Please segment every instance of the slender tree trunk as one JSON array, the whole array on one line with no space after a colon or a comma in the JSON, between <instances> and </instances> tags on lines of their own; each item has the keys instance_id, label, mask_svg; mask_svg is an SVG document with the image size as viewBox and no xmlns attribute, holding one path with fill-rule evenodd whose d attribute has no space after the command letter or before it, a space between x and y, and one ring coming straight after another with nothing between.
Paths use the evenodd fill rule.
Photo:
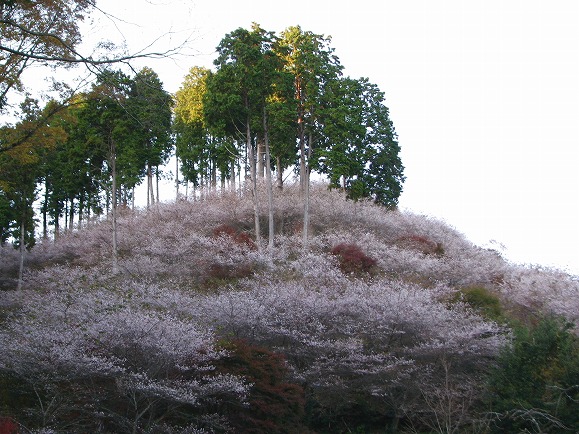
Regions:
<instances>
[{"instance_id":1,"label":"slender tree trunk","mask_svg":"<svg viewBox=\"0 0 579 434\"><path fill-rule=\"evenodd\" d=\"M118 256L117 223L117 189L116 166L116 149L115 145L114 140L111 139L111 157L112 179L112 273L115 275L119 273Z\"/></svg>"},{"instance_id":2,"label":"slender tree trunk","mask_svg":"<svg viewBox=\"0 0 579 434\"><path fill-rule=\"evenodd\" d=\"M176 164L176 173L175 178L176 196L176 201L180 200L179 199L179 159L177 155L175 156Z\"/></svg>"},{"instance_id":3,"label":"slender tree trunk","mask_svg":"<svg viewBox=\"0 0 579 434\"><path fill-rule=\"evenodd\" d=\"M65 233L68 232L68 220L69 222L68 211L69 207L68 200L65 200L64 202L65 206L64 213L64 231Z\"/></svg>"},{"instance_id":4,"label":"slender tree trunk","mask_svg":"<svg viewBox=\"0 0 579 434\"><path fill-rule=\"evenodd\" d=\"M264 105L263 112L264 143L265 147L265 166L266 178L268 201L268 230L269 234L268 241L268 246L271 252L274 246L274 220L273 197L272 185L271 162L269 142L268 123L266 109Z\"/></svg>"},{"instance_id":5,"label":"slender tree trunk","mask_svg":"<svg viewBox=\"0 0 579 434\"><path fill-rule=\"evenodd\" d=\"M83 195L81 194L79 198L79 206L78 221L78 225L79 231L82 227L82 226L84 210L85 205L84 204Z\"/></svg>"},{"instance_id":6,"label":"slender tree trunk","mask_svg":"<svg viewBox=\"0 0 579 434\"><path fill-rule=\"evenodd\" d=\"M159 166L156 166L155 175L156 184L156 188L157 204L160 200L159 187Z\"/></svg>"},{"instance_id":7,"label":"slender tree trunk","mask_svg":"<svg viewBox=\"0 0 579 434\"><path fill-rule=\"evenodd\" d=\"M311 144L312 137L311 132L308 138L308 146L307 165L304 157L304 208L303 231L302 235L303 237L303 248L305 252L308 247L309 228L310 216L309 210L310 204L310 168L309 164L311 156L312 142ZM305 151L304 154L305 157Z\"/></svg>"},{"instance_id":8,"label":"slender tree trunk","mask_svg":"<svg viewBox=\"0 0 579 434\"><path fill-rule=\"evenodd\" d=\"M19 267L18 278L17 289L19 292L22 288L24 263L25 247L25 218L23 215L20 227L20 240L19 251L20 255L19 260Z\"/></svg>"},{"instance_id":9,"label":"slender tree trunk","mask_svg":"<svg viewBox=\"0 0 579 434\"><path fill-rule=\"evenodd\" d=\"M302 196L305 194L306 174L306 161L305 140L302 136L299 141L300 151L300 192ZM301 134L303 135L303 131Z\"/></svg>"},{"instance_id":10,"label":"slender tree trunk","mask_svg":"<svg viewBox=\"0 0 579 434\"><path fill-rule=\"evenodd\" d=\"M68 226L70 231L74 230L73 229L74 215L74 199L71 198L70 202L69 219L69 224Z\"/></svg>"},{"instance_id":11,"label":"slender tree trunk","mask_svg":"<svg viewBox=\"0 0 579 434\"><path fill-rule=\"evenodd\" d=\"M239 197L242 197L244 193L244 186L243 177L243 171L242 167L241 156L240 158L237 167L238 169L237 174L238 172L238 176L239 194L238 192Z\"/></svg>"},{"instance_id":12,"label":"slender tree trunk","mask_svg":"<svg viewBox=\"0 0 579 434\"><path fill-rule=\"evenodd\" d=\"M215 160L211 161L211 193L213 193L213 194L217 192L217 167Z\"/></svg>"},{"instance_id":13,"label":"slender tree trunk","mask_svg":"<svg viewBox=\"0 0 579 434\"><path fill-rule=\"evenodd\" d=\"M302 237L303 239L303 246L304 252L308 247L308 237L310 216L309 211L310 202L309 200L310 198L309 171L307 167L305 176L306 178L304 196L304 212Z\"/></svg>"},{"instance_id":14,"label":"slender tree trunk","mask_svg":"<svg viewBox=\"0 0 579 434\"><path fill-rule=\"evenodd\" d=\"M300 193L303 199L305 192L306 166L305 143L305 123L304 104L302 90L301 80L296 80L296 98L298 99L299 103L297 122L298 130L298 136L300 156Z\"/></svg>"},{"instance_id":15,"label":"slender tree trunk","mask_svg":"<svg viewBox=\"0 0 579 434\"><path fill-rule=\"evenodd\" d=\"M57 240L60 234L60 209L57 208L55 211L54 222L54 238Z\"/></svg>"},{"instance_id":16,"label":"slender tree trunk","mask_svg":"<svg viewBox=\"0 0 579 434\"><path fill-rule=\"evenodd\" d=\"M265 140L259 139L257 141L257 176L260 178L264 178L264 154L266 153L265 146Z\"/></svg>"},{"instance_id":17,"label":"slender tree trunk","mask_svg":"<svg viewBox=\"0 0 579 434\"><path fill-rule=\"evenodd\" d=\"M235 175L236 177L235 166L235 160L234 158L231 162L231 167L230 182L230 186L231 192L235 192L236 190L236 182Z\"/></svg>"},{"instance_id":18,"label":"slender tree trunk","mask_svg":"<svg viewBox=\"0 0 579 434\"><path fill-rule=\"evenodd\" d=\"M149 209L151 205L155 203L154 191L153 180L152 166L149 164L147 166L147 191L148 189L147 196L147 209Z\"/></svg>"},{"instance_id":19,"label":"slender tree trunk","mask_svg":"<svg viewBox=\"0 0 579 434\"><path fill-rule=\"evenodd\" d=\"M48 189L48 183L45 183L45 193L44 202L42 207L43 225L43 239L47 239L48 235L48 202L49 198Z\"/></svg>"},{"instance_id":20,"label":"slender tree trunk","mask_svg":"<svg viewBox=\"0 0 579 434\"><path fill-rule=\"evenodd\" d=\"M256 168L256 164L252 142L251 137L251 132L249 115L246 122L247 147L248 157L250 165L251 184L251 188L253 200L254 216L255 230L256 244L260 250L260 232L259 211L259 207L257 189Z\"/></svg>"},{"instance_id":21,"label":"slender tree trunk","mask_svg":"<svg viewBox=\"0 0 579 434\"><path fill-rule=\"evenodd\" d=\"M282 190L283 188L283 171L282 167L281 158L282 157L278 156L276 158L276 186L278 190Z\"/></svg>"},{"instance_id":22,"label":"slender tree trunk","mask_svg":"<svg viewBox=\"0 0 579 434\"><path fill-rule=\"evenodd\" d=\"M92 204L91 195L89 194L87 195L86 214L86 226L89 227L90 227L91 223L91 217L92 219L91 210L91 202Z\"/></svg>"},{"instance_id":23,"label":"slender tree trunk","mask_svg":"<svg viewBox=\"0 0 579 434\"><path fill-rule=\"evenodd\" d=\"M147 165L147 198L146 203L147 211L150 207L151 203L150 199L151 195L151 184L150 171L150 167L151 166Z\"/></svg>"}]
</instances>

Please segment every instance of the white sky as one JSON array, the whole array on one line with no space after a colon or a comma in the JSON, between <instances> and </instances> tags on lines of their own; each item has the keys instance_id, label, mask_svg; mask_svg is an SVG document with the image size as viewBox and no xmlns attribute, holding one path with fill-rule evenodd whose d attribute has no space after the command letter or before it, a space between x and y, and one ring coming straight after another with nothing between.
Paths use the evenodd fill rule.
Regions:
<instances>
[{"instance_id":1,"label":"white sky","mask_svg":"<svg viewBox=\"0 0 579 434\"><path fill-rule=\"evenodd\" d=\"M386 94L386 102L399 137L407 178L400 201L401 208L443 219L478 244L487 246L492 239L506 247L505 256L517 262L555 266L579 275L579 37L579 0L360 0L346 4L328 0L293 0L288 2L223 0L98 0L100 8L126 21L118 25L133 52L168 31L175 32L171 38L163 38L157 47L180 43L189 33L193 36L184 56L175 61L148 61L171 93L178 89L190 66L212 66L214 48L225 34L239 27L249 28L252 22L277 33L294 24L315 33L332 36L332 44L345 69L345 75L368 78ZM97 22L93 37L120 40L119 29L104 30Z\"/></svg>"}]
</instances>

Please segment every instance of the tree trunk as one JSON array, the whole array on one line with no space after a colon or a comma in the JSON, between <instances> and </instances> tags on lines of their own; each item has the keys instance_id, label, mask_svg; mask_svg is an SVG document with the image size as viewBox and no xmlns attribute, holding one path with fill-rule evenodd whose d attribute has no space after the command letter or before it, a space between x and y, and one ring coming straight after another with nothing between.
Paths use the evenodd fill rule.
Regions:
<instances>
[{"instance_id":1,"label":"tree trunk","mask_svg":"<svg viewBox=\"0 0 579 434\"><path fill-rule=\"evenodd\" d=\"M303 146L301 150L303 155L304 181L304 212L302 238L303 236L303 250L306 251L308 247L309 226L310 216L309 212L310 200L310 169L309 164L311 156L312 142L311 144L312 138L311 132L308 138L308 146L307 165L305 159L305 150Z\"/></svg>"},{"instance_id":2,"label":"tree trunk","mask_svg":"<svg viewBox=\"0 0 579 434\"><path fill-rule=\"evenodd\" d=\"M282 167L281 158L282 157L278 156L276 158L276 187L279 191L283 189L283 171Z\"/></svg>"},{"instance_id":3,"label":"tree trunk","mask_svg":"<svg viewBox=\"0 0 579 434\"><path fill-rule=\"evenodd\" d=\"M236 191L235 166L235 160L234 158L231 162L231 166L230 183L230 188L233 193Z\"/></svg>"},{"instance_id":4,"label":"tree trunk","mask_svg":"<svg viewBox=\"0 0 579 434\"><path fill-rule=\"evenodd\" d=\"M301 134L302 136L299 141L300 153L300 192L302 196L305 194L306 175L306 171L305 140L303 137L303 131Z\"/></svg>"},{"instance_id":5,"label":"tree trunk","mask_svg":"<svg viewBox=\"0 0 579 434\"><path fill-rule=\"evenodd\" d=\"M85 205L84 204L83 196L82 193L79 197L78 202L78 229L80 230L82 227L83 220L84 218L83 213L84 215L84 209Z\"/></svg>"},{"instance_id":6,"label":"tree trunk","mask_svg":"<svg viewBox=\"0 0 579 434\"><path fill-rule=\"evenodd\" d=\"M176 173L175 177L176 195L176 201L180 200L179 199L179 159L177 155L175 156L176 164Z\"/></svg>"},{"instance_id":7,"label":"tree trunk","mask_svg":"<svg viewBox=\"0 0 579 434\"><path fill-rule=\"evenodd\" d=\"M22 288L24 263L25 245L25 216L22 216L22 219L20 227L20 240L19 251L20 255L19 260L19 267L18 278L17 289L19 292Z\"/></svg>"},{"instance_id":8,"label":"tree trunk","mask_svg":"<svg viewBox=\"0 0 579 434\"><path fill-rule=\"evenodd\" d=\"M151 205L155 202L153 186L152 175L152 169L150 164L147 164L147 209L149 209Z\"/></svg>"},{"instance_id":9,"label":"tree trunk","mask_svg":"<svg viewBox=\"0 0 579 434\"><path fill-rule=\"evenodd\" d=\"M156 186L156 190L157 202L158 204L160 200L159 185L159 166L156 166L155 174Z\"/></svg>"},{"instance_id":10,"label":"tree trunk","mask_svg":"<svg viewBox=\"0 0 579 434\"><path fill-rule=\"evenodd\" d=\"M250 164L251 187L253 202L254 214L255 232L256 244L260 250L260 231L259 212L259 208L257 190L256 168L256 164L252 142L251 137L251 132L249 115L246 122L246 132L247 138L246 142L249 162Z\"/></svg>"},{"instance_id":11,"label":"tree trunk","mask_svg":"<svg viewBox=\"0 0 579 434\"><path fill-rule=\"evenodd\" d=\"M211 193L214 194L217 192L217 165L215 160L214 160L210 162L211 166L210 172L211 180Z\"/></svg>"},{"instance_id":12,"label":"tree trunk","mask_svg":"<svg viewBox=\"0 0 579 434\"><path fill-rule=\"evenodd\" d=\"M68 204L68 200L65 200L64 202L65 206L64 211L64 231L65 233L68 232L68 210L69 205Z\"/></svg>"},{"instance_id":13,"label":"tree trunk","mask_svg":"<svg viewBox=\"0 0 579 434\"><path fill-rule=\"evenodd\" d=\"M111 156L112 182L112 272L115 276L119 271L118 260L118 251L117 228L117 189L116 166L116 149L115 145L114 140L111 139Z\"/></svg>"},{"instance_id":14,"label":"tree trunk","mask_svg":"<svg viewBox=\"0 0 579 434\"><path fill-rule=\"evenodd\" d=\"M260 178L264 178L264 154L266 153L265 148L265 137L263 140L259 139L257 141L257 176Z\"/></svg>"},{"instance_id":15,"label":"tree trunk","mask_svg":"<svg viewBox=\"0 0 579 434\"><path fill-rule=\"evenodd\" d=\"M269 225L268 230L269 235L268 240L268 246L271 252L274 246L274 221L273 198L272 184L271 163L269 140L268 125L266 109L264 105L263 112L264 143L265 145L265 166L266 178L268 201L268 221Z\"/></svg>"},{"instance_id":16,"label":"tree trunk","mask_svg":"<svg viewBox=\"0 0 579 434\"><path fill-rule=\"evenodd\" d=\"M60 222L59 224L60 218L60 209L56 209L55 211L54 222L54 236L55 240L58 239L58 238L60 234Z\"/></svg>"},{"instance_id":17,"label":"tree trunk","mask_svg":"<svg viewBox=\"0 0 579 434\"><path fill-rule=\"evenodd\" d=\"M47 239L48 237L48 220L47 216L48 212L48 201L49 197L48 190L48 186L49 185L45 184L45 195L44 202L42 207L43 225L43 239Z\"/></svg>"},{"instance_id":18,"label":"tree trunk","mask_svg":"<svg viewBox=\"0 0 579 434\"><path fill-rule=\"evenodd\" d=\"M70 201L69 218L69 222L68 226L70 231L74 230L73 229L74 215L74 199L71 199Z\"/></svg>"}]
</instances>

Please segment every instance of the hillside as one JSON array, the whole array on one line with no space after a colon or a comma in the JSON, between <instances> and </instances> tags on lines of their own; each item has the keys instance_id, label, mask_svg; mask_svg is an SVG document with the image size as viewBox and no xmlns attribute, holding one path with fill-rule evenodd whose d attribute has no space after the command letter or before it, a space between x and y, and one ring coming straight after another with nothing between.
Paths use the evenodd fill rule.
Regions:
<instances>
[{"instance_id":1,"label":"hillside","mask_svg":"<svg viewBox=\"0 0 579 434\"><path fill-rule=\"evenodd\" d=\"M404 212L390 211L367 202L349 202L338 192L319 185L313 188L311 206L312 235L306 252L301 245L301 199L292 186L275 194L276 246L271 252L254 244L251 200L228 193L202 201L162 204L148 211L124 212L119 219L120 275L110 275L110 222L103 221L35 247L29 255L23 291L10 290L17 267L17 254L7 247L2 249L0 270L5 291L0 291L0 412L28 429L53 429L45 432L491 432L500 423L490 417L487 378L511 340L514 323L531 328L553 314L575 323L579 315L579 281L555 270L522 267L507 263L497 252L479 248L442 222ZM534 422L573 429L562 415L577 410L577 383L571 378L573 389L558 411L518 418L533 426ZM515 419L507 410L499 419ZM267 228L264 205L262 227Z\"/></svg>"}]
</instances>

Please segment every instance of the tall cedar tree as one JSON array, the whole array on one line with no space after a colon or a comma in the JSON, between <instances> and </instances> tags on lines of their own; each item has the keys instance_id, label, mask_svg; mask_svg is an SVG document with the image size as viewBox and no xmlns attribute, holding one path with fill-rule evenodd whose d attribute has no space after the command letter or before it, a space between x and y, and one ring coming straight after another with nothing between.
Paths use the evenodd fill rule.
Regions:
<instances>
[{"instance_id":1,"label":"tall cedar tree","mask_svg":"<svg viewBox=\"0 0 579 434\"><path fill-rule=\"evenodd\" d=\"M342 70L338 57L334 55L334 49L330 47L331 38L305 31L297 26L286 29L281 35L280 47L283 51L286 70L291 73L294 78L294 85L295 99L297 106L297 138L299 145L300 167L300 182L304 203L303 233L302 231L304 249L307 249L309 225L309 188L312 152L321 134L319 127L319 118L324 109L322 103L323 89L331 82L338 79Z\"/></svg>"}]
</instances>

